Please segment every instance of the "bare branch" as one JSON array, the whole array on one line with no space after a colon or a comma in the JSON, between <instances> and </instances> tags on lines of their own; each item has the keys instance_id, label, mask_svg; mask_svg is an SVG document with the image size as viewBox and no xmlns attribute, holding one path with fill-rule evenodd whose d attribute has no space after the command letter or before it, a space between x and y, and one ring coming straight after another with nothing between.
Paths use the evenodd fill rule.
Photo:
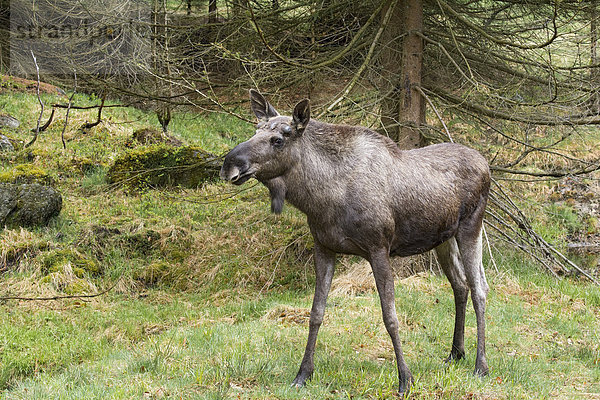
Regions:
<instances>
[{"instance_id":1,"label":"bare branch","mask_svg":"<svg viewBox=\"0 0 600 400\"><path fill-rule=\"evenodd\" d=\"M23 147L27 148L34 144L37 139L38 135L40 131L40 124L44 109L44 105L41 99L40 94L40 82L39 67L35 55L31 49L31 55L33 59L36 68L37 78L36 94L41 108L33 138Z\"/></svg>"},{"instance_id":2,"label":"bare branch","mask_svg":"<svg viewBox=\"0 0 600 400\"><path fill-rule=\"evenodd\" d=\"M77 88L77 74L75 69L74 71L74 84L73 91L70 97L69 98L68 105L66 113L65 122L63 128L61 132L61 140L63 145L63 149L67 150L66 149L66 143L64 138L64 134L69 120L69 114L71 109L72 101L75 95Z\"/></svg>"}]
</instances>

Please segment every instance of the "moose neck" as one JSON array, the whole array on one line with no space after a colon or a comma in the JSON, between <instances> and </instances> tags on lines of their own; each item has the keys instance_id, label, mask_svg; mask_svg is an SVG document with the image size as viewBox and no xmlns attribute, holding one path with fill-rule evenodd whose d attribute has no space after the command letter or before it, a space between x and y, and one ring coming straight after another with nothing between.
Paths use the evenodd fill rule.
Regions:
<instances>
[{"instance_id":1,"label":"moose neck","mask_svg":"<svg viewBox=\"0 0 600 400\"><path fill-rule=\"evenodd\" d=\"M281 178L285 182L286 192L285 199L310 218L321 218L333 207L337 204L341 204L346 194L346 185L344 181L352 172L353 158L356 157L356 152L349 142L356 141L361 132L358 128L348 126L328 124L317 121L311 121L304 132L303 137L299 139L293 156L296 160L288 171Z\"/></svg>"}]
</instances>

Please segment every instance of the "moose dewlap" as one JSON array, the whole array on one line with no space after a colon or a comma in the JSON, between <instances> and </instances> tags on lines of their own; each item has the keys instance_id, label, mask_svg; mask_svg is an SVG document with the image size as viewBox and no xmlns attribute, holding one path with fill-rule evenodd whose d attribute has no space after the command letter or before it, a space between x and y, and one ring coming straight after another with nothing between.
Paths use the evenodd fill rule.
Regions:
<instances>
[{"instance_id":1,"label":"moose dewlap","mask_svg":"<svg viewBox=\"0 0 600 400\"><path fill-rule=\"evenodd\" d=\"M438 144L419 149L401 151L390 139L364 127L330 124L310 119L309 100L303 100L296 105L291 116L281 116L258 91L250 90L251 108L259 121L255 136L237 146L226 156L220 172L221 178L239 185L254 177L270 190L272 212L280 213L286 200L305 214L314 240L314 253L316 284L305 353L293 385L302 386L314 371L313 358L318 331L322 322L327 298L333 276L336 253L356 254L370 261L380 298L384 323L392 341L397 361L400 394L407 392L413 379L401 350L394 296L394 283L389 257L418 254L433 249L454 291L456 314L453 341L448 361L464 357L464 329L467 298L470 291L477 320L477 351L475 374L484 375L489 371L485 354L485 307L488 288L482 263L482 223L490 185L489 167L485 159L476 151L457 144Z\"/></svg>"}]
</instances>

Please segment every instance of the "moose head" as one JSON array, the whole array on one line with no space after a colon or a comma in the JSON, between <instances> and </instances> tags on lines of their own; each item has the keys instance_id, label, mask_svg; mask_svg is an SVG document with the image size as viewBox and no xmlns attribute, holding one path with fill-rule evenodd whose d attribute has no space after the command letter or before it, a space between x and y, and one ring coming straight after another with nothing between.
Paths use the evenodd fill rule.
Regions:
<instances>
[{"instance_id":1,"label":"moose head","mask_svg":"<svg viewBox=\"0 0 600 400\"><path fill-rule=\"evenodd\" d=\"M308 99L302 100L295 106L291 117L287 116L281 116L275 109L258 91L250 89L251 108L258 120L255 135L248 140L238 145L226 155L220 174L221 178L237 185L242 184L253 177L264 183L283 175L294 162L298 150L296 144L310 121L310 107Z\"/></svg>"}]
</instances>

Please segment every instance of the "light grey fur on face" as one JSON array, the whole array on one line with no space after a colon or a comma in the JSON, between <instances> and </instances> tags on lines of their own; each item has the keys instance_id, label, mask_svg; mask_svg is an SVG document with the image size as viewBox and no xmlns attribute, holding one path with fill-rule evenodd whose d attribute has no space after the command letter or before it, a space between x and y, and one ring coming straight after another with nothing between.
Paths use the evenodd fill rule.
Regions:
<instances>
[{"instance_id":1,"label":"light grey fur on face","mask_svg":"<svg viewBox=\"0 0 600 400\"><path fill-rule=\"evenodd\" d=\"M407 256L435 249L440 263L453 288L456 308L454 335L448 361L464 358L464 327L467 298L470 291L476 313L478 342L475 373L483 376L489 371L485 355L485 305L488 288L482 264L481 228L490 185L489 169L486 160L474 150L455 144L441 144L402 152L391 140L363 127L330 124L310 119L310 104L306 99L296 105L291 117L281 116L259 92L251 91L251 107L259 120L256 133L251 139L237 146L226 156L221 172L222 177L240 185L252 176L266 185L270 192L273 212L281 212L285 200L306 214L315 245L315 270L317 279L306 350L293 385L302 386L313 373L313 357L317 335L322 320L337 253L356 254L370 261L380 297L384 323L394 346L399 376L399 392L407 393L413 380L402 353L394 301L394 282L389 260L390 256Z\"/></svg>"}]
</instances>

